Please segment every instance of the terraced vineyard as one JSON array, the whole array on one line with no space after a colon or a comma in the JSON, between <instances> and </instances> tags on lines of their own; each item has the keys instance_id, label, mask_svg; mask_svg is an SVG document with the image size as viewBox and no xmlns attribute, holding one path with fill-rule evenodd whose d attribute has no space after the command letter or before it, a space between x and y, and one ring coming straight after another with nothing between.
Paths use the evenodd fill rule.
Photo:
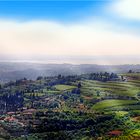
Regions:
<instances>
[{"instance_id":1,"label":"terraced vineyard","mask_svg":"<svg viewBox=\"0 0 140 140\"><path fill-rule=\"evenodd\" d=\"M108 111L113 110L111 111L127 110L131 110L135 111L139 109L140 107L139 99L140 87L140 74L124 74L120 76L122 76L126 78L127 80L123 82L121 81L113 81L105 82L95 81L91 80L81 81L82 85L81 91L82 93L82 97L88 102L92 102L93 104L92 109L97 111Z\"/></svg>"}]
</instances>

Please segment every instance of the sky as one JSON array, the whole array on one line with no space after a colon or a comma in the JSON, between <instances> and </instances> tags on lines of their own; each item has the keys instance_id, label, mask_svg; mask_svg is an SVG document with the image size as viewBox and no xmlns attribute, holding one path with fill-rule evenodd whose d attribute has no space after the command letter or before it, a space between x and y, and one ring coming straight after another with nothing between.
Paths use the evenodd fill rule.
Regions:
<instances>
[{"instance_id":1,"label":"sky","mask_svg":"<svg viewBox=\"0 0 140 140\"><path fill-rule=\"evenodd\" d=\"M42 1L34 0L28 1L10 1L4 1L0 0L0 61L29 61L51 63L67 63L80 64L84 63L99 64L140 64L140 4L140 0L101 0L79 1L81 0L73 1L75 0L67 1L66 0L60 1L53 0L51 1L44 0Z\"/></svg>"}]
</instances>

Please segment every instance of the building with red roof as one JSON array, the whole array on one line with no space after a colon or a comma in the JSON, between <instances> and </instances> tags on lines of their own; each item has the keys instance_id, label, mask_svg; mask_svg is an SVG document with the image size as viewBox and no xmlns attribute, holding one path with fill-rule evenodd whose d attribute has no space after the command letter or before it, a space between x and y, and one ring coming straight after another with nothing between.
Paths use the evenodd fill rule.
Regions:
<instances>
[{"instance_id":1,"label":"building with red roof","mask_svg":"<svg viewBox=\"0 0 140 140\"><path fill-rule=\"evenodd\" d=\"M114 130L109 132L108 131L108 135L113 136L120 136L123 132L119 130Z\"/></svg>"}]
</instances>

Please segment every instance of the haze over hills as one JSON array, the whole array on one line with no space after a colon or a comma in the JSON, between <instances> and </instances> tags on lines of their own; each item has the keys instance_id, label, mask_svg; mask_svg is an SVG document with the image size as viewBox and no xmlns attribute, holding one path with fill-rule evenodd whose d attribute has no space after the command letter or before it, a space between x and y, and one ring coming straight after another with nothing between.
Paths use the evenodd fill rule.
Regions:
<instances>
[{"instance_id":1,"label":"haze over hills","mask_svg":"<svg viewBox=\"0 0 140 140\"><path fill-rule=\"evenodd\" d=\"M0 81L2 82L6 82L11 80L15 80L26 77L26 78L31 79L35 79L39 76L52 76L60 74L65 75L75 75L87 73L98 72L103 72L107 71L108 72L123 73L128 72L130 69L136 72L140 72L140 65L105 65L87 64L81 64L77 65L71 64L48 64L30 63L25 63L7 62L1 62L0 65Z\"/></svg>"}]
</instances>

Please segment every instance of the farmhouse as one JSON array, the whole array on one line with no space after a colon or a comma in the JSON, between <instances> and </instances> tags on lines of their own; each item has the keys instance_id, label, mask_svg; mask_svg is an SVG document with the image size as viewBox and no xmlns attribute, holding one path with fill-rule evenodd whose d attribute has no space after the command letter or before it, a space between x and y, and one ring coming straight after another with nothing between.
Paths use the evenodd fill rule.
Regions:
<instances>
[{"instance_id":1,"label":"farmhouse","mask_svg":"<svg viewBox=\"0 0 140 140\"><path fill-rule=\"evenodd\" d=\"M120 136L122 133L123 132L118 130L115 130L108 132L108 135L111 136Z\"/></svg>"}]
</instances>

